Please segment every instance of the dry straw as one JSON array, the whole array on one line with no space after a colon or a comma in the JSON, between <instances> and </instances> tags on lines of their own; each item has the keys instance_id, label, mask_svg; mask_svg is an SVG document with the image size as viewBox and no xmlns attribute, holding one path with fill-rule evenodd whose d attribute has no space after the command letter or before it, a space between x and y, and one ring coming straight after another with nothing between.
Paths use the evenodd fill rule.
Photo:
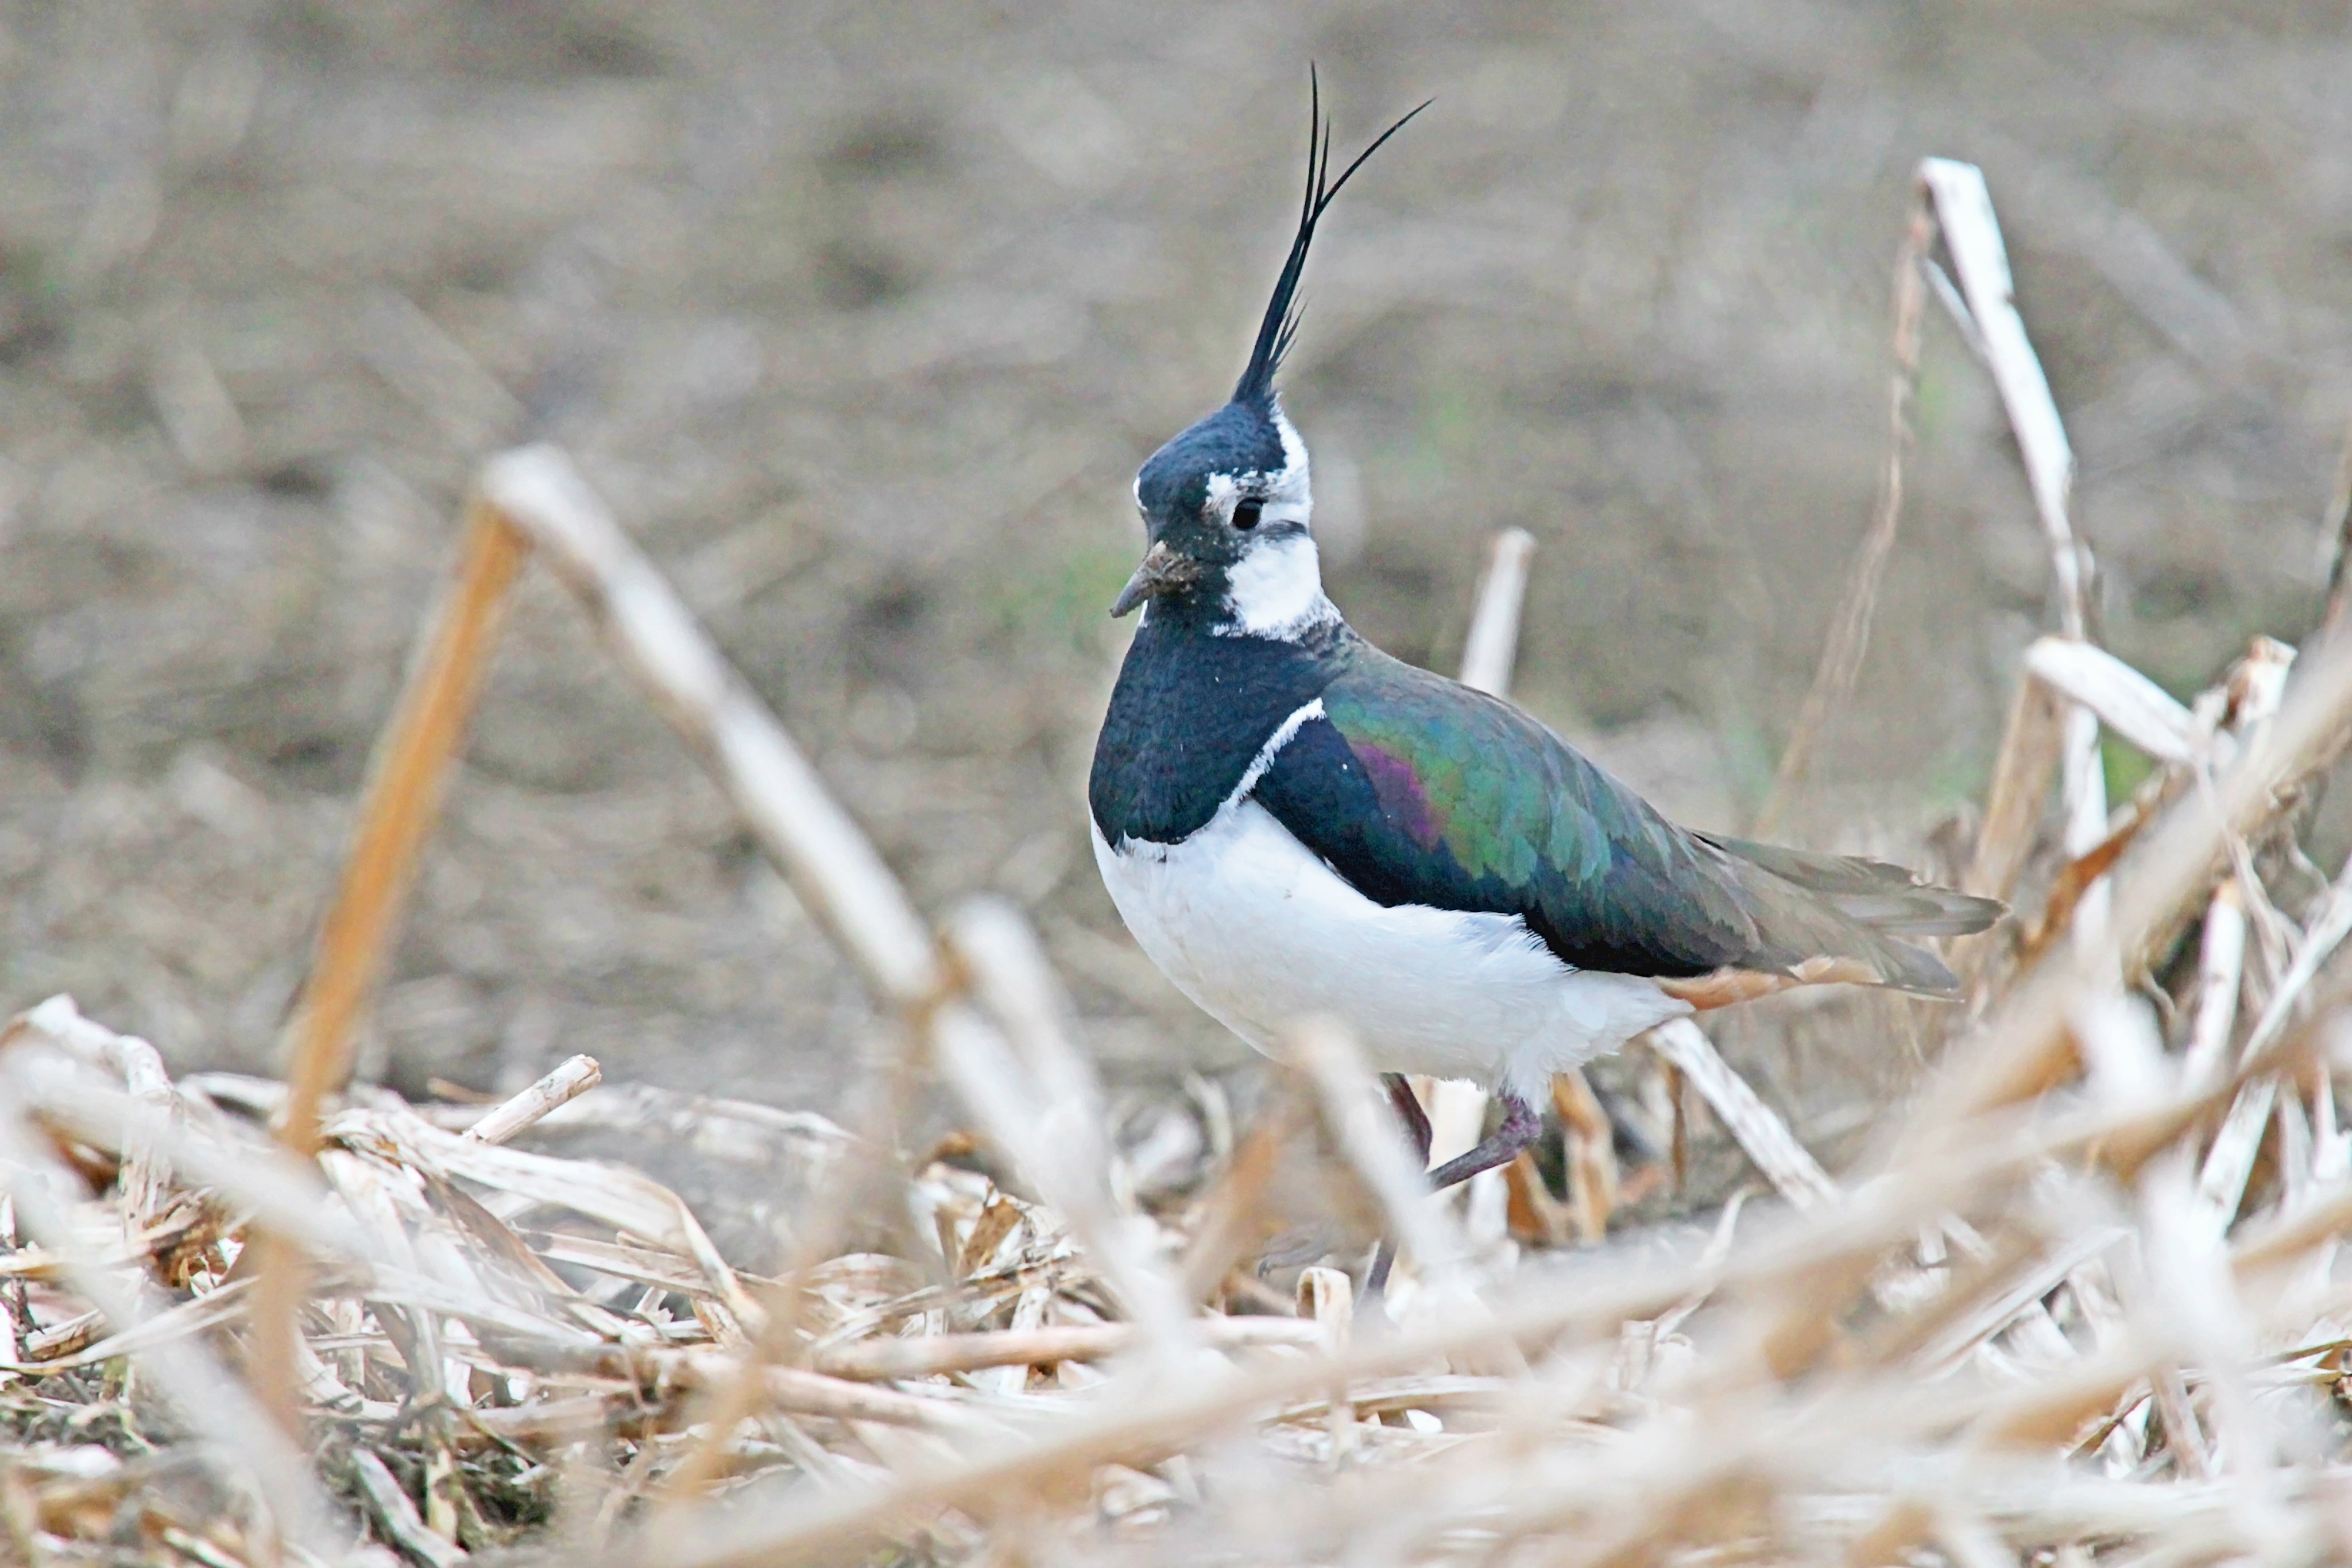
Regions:
<instances>
[{"instance_id":1,"label":"dry straw","mask_svg":"<svg viewBox=\"0 0 2352 1568\"><path fill-rule=\"evenodd\" d=\"M2352 929L2352 882L2312 891L2294 844L2300 807L2352 735L2352 645L2257 646L2184 706L2092 643L2064 435L2017 310L1981 175L1931 161L1899 264L1891 443L1878 509L1780 781L1785 800L1853 681L1895 529L1924 288L1953 308L2009 408L2052 559L2059 632L2027 653L1968 880L2019 901L2019 919L1953 955L1973 988L1936 1067L1857 1166L1833 1177L1690 1023L1650 1040L1779 1195L1725 1206L1704 1236L1625 1227L1608 1114L1581 1079L1562 1081L1567 1197L1525 1160L1456 1207L1423 1197L1352 1040L1304 1019L1261 1116L1184 1186L1141 1201L1034 931L1007 905L967 904L934 932L819 775L560 452L536 447L494 460L468 509L464 561L382 745L298 1024L290 1084L209 1074L174 1083L155 1051L48 1000L0 1036L0 1399L16 1437L0 1458L0 1560L198 1563L502 1560L661 1565L948 1562L1519 1563L2303 1563L2343 1556L2352 1290L2335 1267L2352 1214L2352 1150L2332 1088L2352 1031L2341 945ZM583 1057L497 1108L420 1106L341 1083L351 1040L494 639L498 601L529 553L561 575L896 1023L855 1130L724 1101L666 1102L665 1115L757 1129L818 1176L779 1275L747 1274L671 1190L631 1167L560 1157L531 1140L564 1126L642 1127L650 1090L604 1087ZM1328 1261L1305 1269L1294 1296L1242 1269L1290 1187L1320 1166L1406 1250L1377 1310ZM959 1094L1003 1186L966 1161L908 1160L882 1140L925 1071ZM1529 545L1497 542L1464 665L1474 685L1507 685ZM2150 782L2110 812L2092 762L2102 732L2149 757ZM1435 1121L1473 1136L1483 1103L1449 1088ZM904 1240L887 1255L844 1249L886 1213Z\"/></svg>"}]
</instances>

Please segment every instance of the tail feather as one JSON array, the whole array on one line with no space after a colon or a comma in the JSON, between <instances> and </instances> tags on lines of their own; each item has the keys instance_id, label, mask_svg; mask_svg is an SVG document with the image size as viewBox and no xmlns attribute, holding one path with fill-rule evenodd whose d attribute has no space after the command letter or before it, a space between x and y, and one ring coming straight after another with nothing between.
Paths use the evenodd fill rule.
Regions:
<instances>
[{"instance_id":1,"label":"tail feather","mask_svg":"<svg viewBox=\"0 0 2352 1568\"><path fill-rule=\"evenodd\" d=\"M1827 901L1851 920L1887 935L1910 937L1950 937L1985 930L1999 916L2002 907L1995 904L1988 914L1983 906L1991 902L1936 888L1927 888L1912 896L1828 895Z\"/></svg>"},{"instance_id":2,"label":"tail feather","mask_svg":"<svg viewBox=\"0 0 2352 1568\"><path fill-rule=\"evenodd\" d=\"M1895 936L1954 936L1987 929L2006 912L2000 902L1920 882L1905 867L1868 859L1811 852L1738 840L1709 838L1717 847L1817 896L1856 923Z\"/></svg>"},{"instance_id":3,"label":"tail feather","mask_svg":"<svg viewBox=\"0 0 2352 1568\"><path fill-rule=\"evenodd\" d=\"M1705 840L1748 873L1741 878L1759 904L1760 934L1770 950L1771 967L1804 978L1807 963L1821 958L1853 960L1865 967L1880 985L1930 995L1950 995L1958 987L1952 973L1936 955L1906 940L1964 935L1986 929L2006 912L2000 903L1919 882L1903 867L1865 859L1811 852L1709 835ZM1823 971L1822 978L1855 979L1848 965Z\"/></svg>"}]
</instances>

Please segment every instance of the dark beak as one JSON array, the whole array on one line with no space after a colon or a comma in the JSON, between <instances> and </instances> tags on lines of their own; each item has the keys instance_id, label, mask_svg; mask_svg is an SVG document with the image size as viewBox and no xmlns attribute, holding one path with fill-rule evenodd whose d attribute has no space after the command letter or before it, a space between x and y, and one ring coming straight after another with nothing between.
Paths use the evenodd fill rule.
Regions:
<instances>
[{"instance_id":1,"label":"dark beak","mask_svg":"<svg viewBox=\"0 0 2352 1568\"><path fill-rule=\"evenodd\" d=\"M1188 587L1199 578L1199 565L1161 542L1153 544L1112 605L1109 612L1115 619L1130 613L1147 600Z\"/></svg>"}]
</instances>

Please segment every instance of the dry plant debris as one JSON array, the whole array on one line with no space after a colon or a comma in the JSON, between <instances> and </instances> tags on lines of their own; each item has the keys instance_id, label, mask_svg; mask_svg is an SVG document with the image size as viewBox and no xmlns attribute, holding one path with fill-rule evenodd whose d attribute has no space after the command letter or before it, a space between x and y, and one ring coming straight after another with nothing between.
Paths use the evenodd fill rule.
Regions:
<instances>
[{"instance_id":1,"label":"dry plant debris","mask_svg":"<svg viewBox=\"0 0 2352 1568\"><path fill-rule=\"evenodd\" d=\"M500 1106L418 1105L341 1083L347 1021L398 913L402 854L413 852L463 713L418 687L379 761L341 907L366 917L330 925L290 1082L167 1074L156 1051L50 998L0 1033L0 1552L23 1564L541 1561L698 1568L805 1562L1568 1563L2307 1563L2352 1554L2352 1291L2335 1267L2352 1218L2352 1152L2332 1078L2352 1063L2352 874L2317 875L2296 846L2299 810L2352 737L2352 646L2260 644L2187 706L2090 643L2081 615L2083 553L2065 522L2064 437L2012 304L1983 181L1964 165L1930 163L1902 276L1940 280L1939 231L1960 284L1936 283L1992 364L2031 465L2065 623L2027 660L1970 880L2020 900L2020 918L1953 955L1973 987L1937 1068L1859 1167L1832 1176L1690 1024L1643 1045L1739 1140L1778 1201L1732 1200L1696 1239L1605 1232L1625 1186L1591 1087L1563 1081L1567 1197L1526 1164L1450 1203L1422 1197L1381 1098L1344 1032L1302 1019L1277 1092L1192 1186L1146 1182L1120 1150L1033 931L996 902L952 911L937 938L823 782L558 452L513 452L486 470L471 523L558 570L899 1022L852 1128L724 1101L659 1108L578 1057ZM657 1114L758 1126L816 1175L786 1266L767 1278L737 1268L674 1192L635 1168L519 1147L535 1128ZM1244 1268L1286 1158L1321 1164L1405 1250L1384 1303L1366 1311L1342 1270L1310 1266L1284 1297ZM884 1134L919 1072L956 1090L1007 1188L957 1156L906 1158ZM1505 538L1489 570L1469 673L1492 689L1506 682L1528 547ZM1892 538L1919 298L1901 308L1888 500L1853 580L1865 599ZM2103 730L2151 758L2149 782L2111 811L2084 757ZM1843 699L1870 621L1866 601L1843 614L1817 710ZM476 634L457 662L487 659L496 605L459 594ZM880 1212L904 1240L888 1253L847 1245ZM427 659L415 678L446 694L479 674Z\"/></svg>"}]
</instances>

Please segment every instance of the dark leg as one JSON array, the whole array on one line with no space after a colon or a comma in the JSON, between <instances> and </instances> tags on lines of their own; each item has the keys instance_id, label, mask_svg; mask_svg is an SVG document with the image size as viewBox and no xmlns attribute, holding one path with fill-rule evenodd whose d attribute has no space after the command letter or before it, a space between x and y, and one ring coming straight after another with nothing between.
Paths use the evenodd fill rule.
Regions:
<instances>
[{"instance_id":1,"label":"dark leg","mask_svg":"<svg viewBox=\"0 0 2352 1568\"><path fill-rule=\"evenodd\" d=\"M1381 1078L1400 1121L1403 1124L1415 1152L1416 1165L1426 1169L1432 1140L1431 1125L1406 1076L1399 1073L1382 1073Z\"/></svg>"},{"instance_id":2,"label":"dark leg","mask_svg":"<svg viewBox=\"0 0 2352 1568\"><path fill-rule=\"evenodd\" d=\"M1535 1109L1506 1091L1498 1092L1506 1114L1494 1134L1430 1174L1432 1191L1443 1191L1483 1172L1507 1163L1536 1140L1541 1130L1540 1116ZM1429 1124L1403 1076L1385 1073L1383 1079L1412 1136L1422 1162L1426 1163L1431 1136ZM1378 1301L1381 1298L1394 1258L1394 1248L1384 1238L1377 1246L1363 1291L1367 1301Z\"/></svg>"},{"instance_id":3,"label":"dark leg","mask_svg":"<svg viewBox=\"0 0 2352 1568\"><path fill-rule=\"evenodd\" d=\"M1406 1075L1396 1073L1382 1073L1381 1078L1398 1118L1404 1126L1418 1166L1426 1168L1432 1139L1432 1128ZM1395 1249L1385 1238L1378 1240L1365 1281L1363 1301L1375 1304L1381 1299L1395 1256Z\"/></svg>"},{"instance_id":4,"label":"dark leg","mask_svg":"<svg viewBox=\"0 0 2352 1568\"><path fill-rule=\"evenodd\" d=\"M1542 1127L1538 1112L1506 1091L1498 1093L1506 1113L1496 1133L1472 1149L1440 1166L1429 1176L1433 1191L1443 1191L1488 1169L1508 1163L1537 1139Z\"/></svg>"}]
</instances>

